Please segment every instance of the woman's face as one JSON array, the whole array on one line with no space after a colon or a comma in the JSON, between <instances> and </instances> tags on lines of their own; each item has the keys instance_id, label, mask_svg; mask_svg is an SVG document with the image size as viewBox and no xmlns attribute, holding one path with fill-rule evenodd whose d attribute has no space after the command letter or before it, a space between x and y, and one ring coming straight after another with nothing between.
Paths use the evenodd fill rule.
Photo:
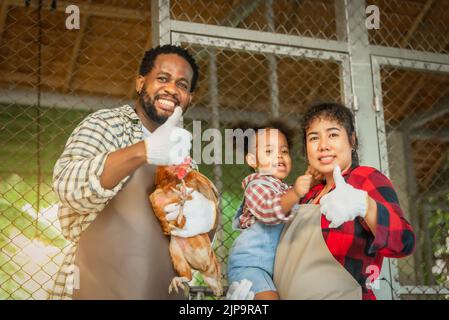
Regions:
<instances>
[{"instance_id":1,"label":"woman's face","mask_svg":"<svg viewBox=\"0 0 449 320\"><path fill-rule=\"evenodd\" d=\"M307 155L310 166L316 169L327 177L332 175L333 169L338 164L343 171L351 165L352 159L352 146L345 128L343 127L334 120L330 120L323 118L318 118L313 120L306 133L306 145Z\"/></svg>"}]
</instances>

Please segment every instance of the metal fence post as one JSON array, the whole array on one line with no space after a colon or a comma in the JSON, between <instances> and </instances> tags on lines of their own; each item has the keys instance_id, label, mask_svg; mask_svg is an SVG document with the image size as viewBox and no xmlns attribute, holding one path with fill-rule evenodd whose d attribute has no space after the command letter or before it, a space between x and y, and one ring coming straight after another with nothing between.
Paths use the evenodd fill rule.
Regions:
<instances>
[{"instance_id":1,"label":"metal fence post","mask_svg":"<svg viewBox=\"0 0 449 320\"><path fill-rule=\"evenodd\" d=\"M219 95L217 71L217 58L216 49L212 48L209 51L209 75L210 105L212 113L211 116L211 122L212 128L219 130L221 126L220 127ZM221 164L223 159L222 154L222 148L217 148L214 155L215 163L213 169L213 180L219 194L219 202L220 212L223 212L221 196L223 191L223 183L222 179L223 173ZM218 227L214 241L220 244L224 242L223 215L220 213ZM218 245L216 250L217 254L221 259L220 263L222 272L226 269L225 258L227 255L227 250L224 246Z\"/></svg>"},{"instance_id":2,"label":"metal fence post","mask_svg":"<svg viewBox=\"0 0 449 320\"><path fill-rule=\"evenodd\" d=\"M277 60L275 54L268 54L267 58L269 66L269 76L270 90L271 108L271 112L274 117L279 117L279 97L278 99L279 91L278 83L277 66ZM266 4L266 17L270 33L271 32L275 32L275 27L273 7L273 0L268 0Z\"/></svg>"},{"instance_id":3,"label":"metal fence post","mask_svg":"<svg viewBox=\"0 0 449 320\"><path fill-rule=\"evenodd\" d=\"M158 45L171 44L170 15L170 0L151 0L151 16L152 38L152 46L154 47Z\"/></svg>"},{"instance_id":4,"label":"metal fence post","mask_svg":"<svg viewBox=\"0 0 449 320\"><path fill-rule=\"evenodd\" d=\"M339 5L345 7L346 30L350 60L350 69L352 82L353 98L353 102L358 101L353 107L357 124L357 128L363 128L363 131L359 131L358 135L361 146L360 154L362 164L374 167L380 169L380 164L378 146L378 141L376 115L376 111L373 107L374 96L373 89L373 80L371 72L371 61L368 36L368 31L365 26L366 14L365 12L366 4L365 0L337 0ZM379 287L375 292L378 299L393 299L393 293L390 285L382 281ZM380 279L385 278L391 284L390 261L385 258Z\"/></svg>"}]
</instances>

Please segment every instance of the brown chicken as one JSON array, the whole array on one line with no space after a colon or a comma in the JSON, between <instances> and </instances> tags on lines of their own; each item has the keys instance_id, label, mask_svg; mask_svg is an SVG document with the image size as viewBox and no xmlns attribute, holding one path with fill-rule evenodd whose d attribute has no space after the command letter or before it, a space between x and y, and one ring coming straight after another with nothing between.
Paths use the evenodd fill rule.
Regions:
<instances>
[{"instance_id":1,"label":"brown chicken","mask_svg":"<svg viewBox=\"0 0 449 320\"><path fill-rule=\"evenodd\" d=\"M158 167L156 174L156 189L149 197L151 203L155 214L159 221L165 235L170 235L170 231L175 227L182 228L186 222L185 217L182 212L182 204L192 198L185 189L188 187L201 193L208 199L215 203L215 221L213 231L217 228L219 211L218 198L218 193L212 182L206 177L199 172L190 168L190 164L185 164L178 166L164 166ZM177 293L179 288L185 289L185 283L191 281L193 269L198 271L202 274L205 281L212 289L216 296L221 296L223 291L221 281L221 275L220 266L213 251L210 238L208 232L191 237L185 238L171 235L169 250L174 268L179 276L172 279L171 283L168 290L170 294L174 289ZM166 219L165 206L172 203L179 203L181 209L176 220L168 222Z\"/></svg>"}]
</instances>

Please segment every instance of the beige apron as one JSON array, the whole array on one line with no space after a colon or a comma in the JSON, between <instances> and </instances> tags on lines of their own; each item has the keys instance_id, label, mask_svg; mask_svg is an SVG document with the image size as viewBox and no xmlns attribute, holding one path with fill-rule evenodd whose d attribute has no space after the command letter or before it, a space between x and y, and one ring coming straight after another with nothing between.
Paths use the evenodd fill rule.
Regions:
<instances>
[{"instance_id":1,"label":"beige apron","mask_svg":"<svg viewBox=\"0 0 449 320\"><path fill-rule=\"evenodd\" d=\"M155 166L145 165L136 170L124 187L108 204L87 229L82 233L75 257L75 265L79 268L80 276L80 289L74 290L73 299L183 299L182 295L168 295L168 288L171 280L175 275L169 254L169 238L163 235L160 225L149 203L148 195L154 190L154 182Z\"/></svg>"},{"instance_id":2,"label":"beige apron","mask_svg":"<svg viewBox=\"0 0 449 320\"><path fill-rule=\"evenodd\" d=\"M286 225L281 235L275 259L274 276L274 281L281 299L294 300L312 299L316 300L329 299L362 300L362 288L349 272L333 257L328 248L322 235L321 222L321 214L318 205L306 204L300 206L300 210L292 221Z\"/></svg>"}]
</instances>

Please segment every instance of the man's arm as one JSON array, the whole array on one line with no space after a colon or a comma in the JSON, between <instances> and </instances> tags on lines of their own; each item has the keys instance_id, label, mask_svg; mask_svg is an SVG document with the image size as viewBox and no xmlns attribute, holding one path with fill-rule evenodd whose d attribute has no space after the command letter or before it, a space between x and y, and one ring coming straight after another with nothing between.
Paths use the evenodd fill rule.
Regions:
<instances>
[{"instance_id":1,"label":"man's arm","mask_svg":"<svg viewBox=\"0 0 449 320\"><path fill-rule=\"evenodd\" d=\"M112 189L119 184L119 182L129 175L142 165L147 162L146 150L144 142L142 141L135 144L113 152L108 155L104 165L104 169L100 177L101 186L105 189Z\"/></svg>"},{"instance_id":2,"label":"man's arm","mask_svg":"<svg viewBox=\"0 0 449 320\"><path fill-rule=\"evenodd\" d=\"M112 172L115 168L116 161L113 159L118 155L110 156L115 153L121 153L126 149L121 149L117 137L118 133L113 130L121 130L119 125L112 128L111 123L94 114L85 119L74 131L70 137L61 156L55 164L53 176L53 188L63 206L81 214L87 214L101 211L107 203L121 188L126 179L121 180L113 186L111 180L118 177ZM131 145L133 137L127 136L122 138L122 145ZM107 179L104 187L103 178ZM121 159L125 162L130 159Z\"/></svg>"},{"instance_id":3,"label":"man's arm","mask_svg":"<svg viewBox=\"0 0 449 320\"><path fill-rule=\"evenodd\" d=\"M178 127L177 126L182 115L182 110L178 105L170 117L147 138L143 141L123 149L115 151L108 155L103 172L100 179L102 187L106 189L113 189L123 179L129 175L146 162L156 165L162 165L181 164L190 153L192 134L186 130Z\"/></svg>"},{"instance_id":4,"label":"man's arm","mask_svg":"<svg viewBox=\"0 0 449 320\"><path fill-rule=\"evenodd\" d=\"M148 137L142 141L132 144L132 137L127 137L128 141L123 143L124 136L123 129L119 124L111 123L98 115L90 116L77 127L71 136L61 157L56 163L54 171L54 181L53 188L62 203L79 213L89 213L101 211L106 204L121 188L131 173L146 162L156 165L167 165L181 163L190 152L191 144L191 134L184 129L176 127L182 114L181 107L176 107L174 112L165 123L158 128ZM121 149L121 145L129 145ZM122 141L120 146L118 141Z\"/></svg>"}]
</instances>

